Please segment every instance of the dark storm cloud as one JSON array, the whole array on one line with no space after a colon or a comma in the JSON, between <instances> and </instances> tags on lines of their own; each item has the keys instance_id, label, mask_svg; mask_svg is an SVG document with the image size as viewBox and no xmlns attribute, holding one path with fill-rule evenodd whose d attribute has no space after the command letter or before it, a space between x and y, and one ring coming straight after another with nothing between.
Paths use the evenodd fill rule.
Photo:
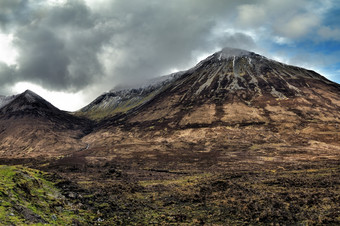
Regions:
<instances>
[{"instance_id":1,"label":"dark storm cloud","mask_svg":"<svg viewBox=\"0 0 340 226\"><path fill-rule=\"evenodd\" d=\"M10 93L9 91L10 89L9 85L10 85L17 81L17 76L15 76L15 68L13 67L11 67L4 63L0 62L0 87L2 91L3 94Z\"/></svg>"},{"instance_id":2,"label":"dark storm cloud","mask_svg":"<svg viewBox=\"0 0 340 226\"><path fill-rule=\"evenodd\" d=\"M215 32L216 29L223 29L223 25L228 24L236 14L234 9L238 4L246 3L250 1L231 1L217 0L211 1L195 0L181 1L177 0L164 2L156 0L124 1L107 1L100 7L89 8L83 1L77 0L68 1L61 5L47 5L46 1L6 0L1 2L0 19L3 30L12 30L15 39L14 44L18 51L17 68L0 72L1 78L7 78L9 73L12 79L3 79L2 85L9 85L19 81L27 81L39 84L48 89L70 91L77 91L89 86L97 85L97 90L106 90L123 83L135 84L149 78L162 75L176 69L185 69L196 63L199 54L205 54L226 46L250 49L257 47L251 36L238 32Z\"/></svg>"},{"instance_id":3,"label":"dark storm cloud","mask_svg":"<svg viewBox=\"0 0 340 226\"><path fill-rule=\"evenodd\" d=\"M0 62L0 74L3 76L0 76L0 84L4 84L9 82L8 81L12 82L16 79L14 75L14 68L11 67L4 63Z\"/></svg>"},{"instance_id":4,"label":"dark storm cloud","mask_svg":"<svg viewBox=\"0 0 340 226\"><path fill-rule=\"evenodd\" d=\"M28 0L1 0L0 3L0 25L2 29L7 29L11 27L14 24L27 22L29 19L29 9Z\"/></svg>"},{"instance_id":5,"label":"dark storm cloud","mask_svg":"<svg viewBox=\"0 0 340 226\"><path fill-rule=\"evenodd\" d=\"M243 49L254 49L256 48L256 44L251 36L239 32L233 33L224 32L221 36L221 37L216 39L215 44L218 44L218 46L230 46L237 47Z\"/></svg>"},{"instance_id":6,"label":"dark storm cloud","mask_svg":"<svg viewBox=\"0 0 340 226\"><path fill-rule=\"evenodd\" d=\"M14 74L16 80L7 80L7 83L18 81L28 81L36 83L50 89L59 90L68 90L75 91L83 88L99 77L103 76L101 63L98 60L97 56L101 50L103 44L111 39L111 32L97 16L92 13L82 1L69 1L65 5L35 9L29 16L35 15L34 19L29 20L24 26L21 22L16 24L10 24L15 30L14 34L15 38L14 44L18 50L17 68ZM1 76L6 76L3 72Z\"/></svg>"},{"instance_id":7,"label":"dark storm cloud","mask_svg":"<svg viewBox=\"0 0 340 226\"><path fill-rule=\"evenodd\" d=\"M108 74L111 74L115 83L138 83L148 78L163 75L173 69L183 69L192 66L196 63L198 56L192 55L195 53L206 53L225 46L242 47L247 49L254 46L254 43L248 35L245 43L235 41L237 37L246 37L239 33L233 39L234 33L224 33L221 35L214 35L214 29L218 28L221 22L225 25L235 13L232 9L237 1L229 1L229 2L217 0L210 2L198 0L194 1L133 1L133 3L126 1L114 1L105 12L106 14L115 15L118 21L119 27L111 41L113 50L114 62L113 67L109 67Z\"/></svg>"}]
</instances>

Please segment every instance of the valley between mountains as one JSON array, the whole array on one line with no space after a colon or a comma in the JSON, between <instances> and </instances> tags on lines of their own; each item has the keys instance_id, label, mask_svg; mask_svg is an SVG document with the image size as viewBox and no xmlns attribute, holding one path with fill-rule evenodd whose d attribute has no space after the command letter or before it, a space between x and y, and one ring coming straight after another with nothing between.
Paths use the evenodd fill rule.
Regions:
<instances>
[{"instance_id":1,"label":"valley between mountains","mask_svg":"<svg viewBox=\"0 0 340 226\"><path fill-rule=\"evenodd\" d=\"M39 223L72 225L123 225L170 224L265 225L269 224L308 225L340 224L340 110L340 85L329 80L314 71L284 64L245 50L225 48L200 62L191 69L158 78L138 87L123 89L115 89L100 96L88 105L76 112L61 111L32 91L8 97L0 96L0 165L1 183L0 198L0 223L5 225Z\"/></svg>"}]
</instances>

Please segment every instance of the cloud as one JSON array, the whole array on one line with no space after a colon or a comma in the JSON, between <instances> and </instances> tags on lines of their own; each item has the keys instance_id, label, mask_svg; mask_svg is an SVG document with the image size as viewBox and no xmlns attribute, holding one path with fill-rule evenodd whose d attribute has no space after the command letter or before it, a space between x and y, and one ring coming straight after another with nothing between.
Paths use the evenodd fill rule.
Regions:
<instances>
[{"instance_id":1,"label":"cloud","mask_svg":"<svg viewBox=\"0 0 340 226\"><path fill-rule=\"evenodd\" d=\"M0 62L0 87L1 89L4 93L5 94L10 90L10 86L14 84L17 80L18 81L16 76L15 75L15 70L14 66L8 66L7 64Z\"/></svg>"},{"instance_id":2,"label":"cloud","mask_svg":"<svg viewBox=\"0 0 340 226\"><path fill-rule=\"evenodd\" d=\"M101 86L110 89L115 85L127 83L132 84L140 83L146 79L162 75L168 73L174 68L188 68L197 63L193 53L198 52L205 53L226 46L232 46L242 48L249 48L255 45L251 37L247 35L229 33L223 32L218 34L214 33L214 29L220 26L221 21L224 23L232 19L233 11L231 6L237 5L236 1L228 1L216 0L211 3L200 0L196 0L182 1L176 0L171 2L147 1L135 1L131 2L121 1L108 2L104 9L95 9L94 11L99 10L104 17L112 17L114 14L113 23L113 35L109 45L105 46L105 50L100 56L104 66L107 77L112 83L110 88L107 82Z\"/></svg>"},{"instance_id":3,"label":"cloud","mask_svg":"<svg viewBox=\"0 0 340 226\"><path fill-rule=\"evenodd\" d=\"M84 1L76 0L54 3L40 0L34 1L23 0L1 1L0 19L3 30L10 31L14 38L13 44L17 50L17 67L11 72L17 81L33 82L51 90L77 91L98 84L98 90L109 89L120 83L138 83L146 79L165 74L172 68L187 68L196 63L191 54L196 51L208 52L218 47L230 46L246 48L255 45L250 36L239 34L213 34L213 29L219 25L220 21L228 21L231 17L233 7L240 3L236 1L226 2L222 0L214 0L212 4L202 0L191 0L184 2L177 0L165 3L153 0L145 1L102 1L102 7L95 7L94 2L88 1L92 8L86 5Z\"/></svg>"},{"instance_id":4,"label":"cloud","mask_svg":"<svg viewBox=\"0 0 340 226\"><path fill-rule=\"evenodd\" d=\"M275 31L279 34L289 38L298 38L308 34L313 28L317 27L320 23L320 18L312 14L310 14L306 13L306 14L297 15L284 22L286 23L279 24L275 27Z\"/></svg>"},{"instance_id":5,"label":"cloud","mask_svg":"<svg viewBox=\"0 0 340 226\"><path fill-rule=\"evenodd\" d=\"M238 7L238 23L245 27L250 27L259 26L263 25L263 24L266 19L268 14L267 14L266 10L263 6L254 4L245 4L247 5L242 5Z\"/></svg>"},{"instance_id":6,"label":"cloud","mask_svg":"<svg viewBox=\"0 0 340 226\"><path fill-rule=\"evenodd\" d=\"M211 44L211 46L216 45L221 49L221 48L226 47L236 47L241 49L245 49L249 50L256 49L256 44L252 36L249 35L241 32L224 32L213 41L214 43Z\"/></svg>"},{"instance_id":7,"label":"cloud","mask_svg":"<svg viewBox=\"0 0 340 226\"><path fill-rule=\"evenodd\" d=\"M28 11L29 7L28 0L4 0L0 1L0 27L3 29L7 29L12 25L18 23L26 23L24 22L28 20Z\"/></svg>"},{"instance_id":8,"label":"cloud","mask_svg":"<svg viewBox=\"0 0 340 226\"><path fill-rule=\"evenodd\" d=\"M304 37L310 33L313 28L317 28L321 23L323 13L329 6L328 1L322 2L318 0L313 2L305 0L288 0L284 1L274 0L263 0L259 1L254 1L250 4L245 4L237 6L237 15L236 22L240 27L257 30L261 29L266 31L269 35L286 38L294 39Z\"/></svg>"},{"instance_id":9,"label":"cloud","mask_svg":"<svg viewBox=\"0 0 340 226\"><path fill-rule=\"evenodd\" d=\"M17 48L18 55L17 60L17 67L13 74L17 80L34 82L52 90L61 90L76 91L84 88L103 75L101 62L99 62L97 56L102 50L103 45L111 40L112 33L111 28L104 23L98 15L94 15L88 7L81 1L73 0L61 5L41 5L41 9L29 7L31 12L26 15L28 16L26 25L22 22L15 24L15 21L8 24L14 31L13 35L14 37L13 45ZM18 7L23 5L23 1L19 4L12 4L7 7ZM35 15L33 19L31 15Z\"/></svg>"},{"instance_id":10,"label":"cloud","mask_svg":"<svg viewBox=\"0 0 340 226\"><path fill-rule=\"evenodd\" d=\"M340 29L338 28L332 28L327 26L323 26L318 30L318 34L322 39L329 40L340 41Z\"/></svg>"}]
</instances>

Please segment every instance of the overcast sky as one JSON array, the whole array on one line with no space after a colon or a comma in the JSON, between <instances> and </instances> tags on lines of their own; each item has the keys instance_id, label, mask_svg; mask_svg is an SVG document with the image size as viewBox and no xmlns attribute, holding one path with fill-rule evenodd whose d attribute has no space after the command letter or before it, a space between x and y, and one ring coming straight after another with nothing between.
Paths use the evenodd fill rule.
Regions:
<instances>
[{"instance_id":1,"label":"overcast sky","mask_svg":"<svg viewBox=\"0 0 340 226\"><path fill-rule=\"evenodd\" d=\"M332 80L340 83L340 1L335 0L189 0L50 0L0 0L0 94L9 95L31 89L58 107L64 110L76 110L90 102L102 93L122 84L136 84L151 78L190 68L203 58L225 47L236 47L256 52L273 59L315 70Z\"/></svg>"}]
</instances>

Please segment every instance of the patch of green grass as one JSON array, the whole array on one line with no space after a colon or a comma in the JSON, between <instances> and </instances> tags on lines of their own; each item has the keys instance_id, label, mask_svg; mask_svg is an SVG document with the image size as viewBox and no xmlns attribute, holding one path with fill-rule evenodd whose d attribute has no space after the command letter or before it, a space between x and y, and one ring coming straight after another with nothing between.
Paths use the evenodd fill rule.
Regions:
<instances>
[{"instance_id":1,"label":"patch of green grass","mask_svg":"<svg viewBox=\"0 0 340 226\"><path fill-rule=\"evenodd\" d=\"M79 210L75 211L76 207L62 195L59 189L57 189L53 183L45 179L46 173L41 171L22 167L20 166L6 166L2 165L0 168L0 225L8 225L12 224L16 225L29 224L43 224L70 225L73 221L82 222L87 221L83 210Z\"/></svg>"}]
</instances>

